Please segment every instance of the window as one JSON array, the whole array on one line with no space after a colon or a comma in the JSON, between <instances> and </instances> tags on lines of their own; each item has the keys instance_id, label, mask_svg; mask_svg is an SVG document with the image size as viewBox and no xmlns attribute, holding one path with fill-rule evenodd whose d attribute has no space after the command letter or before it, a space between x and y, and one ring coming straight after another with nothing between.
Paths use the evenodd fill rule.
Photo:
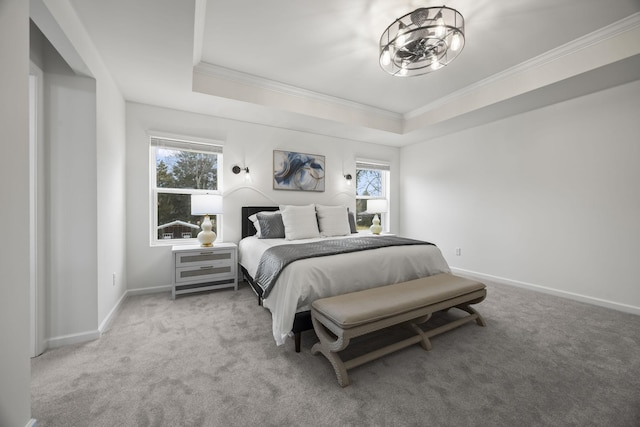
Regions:
<instances>
[{"instance_id":1,"label":"window","mask_svg":"<svg viewBox=\"0 0 640 427\"><path fill-rule=\"evenodd\" d=\"M163 244L192 243L200 230L201 216L191 216L191 194L222 194L222 145L218 142L196 139L153 135L150 139L151 185L151 244ZM211 217L214 226L213 230L222 240L220 217L216 215Z\"/></svg>"},{"instance_id":2,"label":"window","mask_svg":"<svg viewBox=\"0 0 640 427\"><path fill-rule=\"evenodd\" d=\"M368 230L371 225L375 213L370 213L366 211L367 207L367 200L374 199L386 200L388 205L389 193L390 167L388 163L376 161L360 160L356 160L356 224L359 231ZM387 213L378 212L384 230L388 230L388 212L389 208L387 208Z\"/></svg>"}]
</instances>

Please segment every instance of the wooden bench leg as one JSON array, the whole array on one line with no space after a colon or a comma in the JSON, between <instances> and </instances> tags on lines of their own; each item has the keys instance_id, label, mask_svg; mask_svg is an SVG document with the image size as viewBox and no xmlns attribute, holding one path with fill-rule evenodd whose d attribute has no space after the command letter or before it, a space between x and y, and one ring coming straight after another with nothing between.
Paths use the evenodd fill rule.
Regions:
<instances>
[{"instance_id":1,"label":"wooden bench leg","mask_svg":"<svg viewBox=\"0 0 640 427\"><path fill-rule=\"evenodd\" d=\"M339 385L342 387L347 387L350 383L346 368L342 360L337 353L337 352L346 348L349 343L349 338L338 337L334 338L328 333L326 328L323 324L312 317L312 321L317 335L320 341L312 346L311 353L315 355L319 353L323 354L328 359L335 371Z\"/></svg>"},{"instance_id":2,"label":"wooden bench leg","mask_svg":"<svg viewBox=\"0 0 640 427\"><path fill-rule=\"evenodd\" d=\"M432 313L412 321L407 324L411 330L421 337L421 339L419 342L423 349L429 351L433 348L428 336L425 333L423 329L418 325L427 321L432 317Z\"/></svg>"},{"instance_id":3,"label":"wooden bench leg","mask_svg":"<svg viewBox=\"0 0 640 427\"><path fill-rule=\"evenodd\" d=\"M458 308L468 313L473 316L474 315L475 315L475 319L477 324L480 326L486 326L486 323L480 314L473 308L468 304L462 304L455 307Z\"/></svg>"}]
</instances>

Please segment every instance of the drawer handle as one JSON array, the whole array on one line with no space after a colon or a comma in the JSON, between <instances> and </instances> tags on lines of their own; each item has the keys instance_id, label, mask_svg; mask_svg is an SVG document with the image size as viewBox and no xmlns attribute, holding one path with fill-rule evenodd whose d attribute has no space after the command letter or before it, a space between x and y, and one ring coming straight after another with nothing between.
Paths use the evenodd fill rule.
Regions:
<instances>
[{"instance_id":1,"label":"drawer handle","mask_svg":"<svg viewBox=\"0 0 640 427\"><path fill-rule=\"evenodd\" d=\"M215 267L211 266L203 266L199 268L202 270L212 269Z\"/></svg>"},{"instance_id":2,"label":"drawer handle","mask_svg":"<svg viewBox=\"0 0 640 427\"><path fill-rule=\"evenodd\" d=\"M213 252L200 252L200 255L209 255L213 254Z\"/></svg>"}]
</instances>

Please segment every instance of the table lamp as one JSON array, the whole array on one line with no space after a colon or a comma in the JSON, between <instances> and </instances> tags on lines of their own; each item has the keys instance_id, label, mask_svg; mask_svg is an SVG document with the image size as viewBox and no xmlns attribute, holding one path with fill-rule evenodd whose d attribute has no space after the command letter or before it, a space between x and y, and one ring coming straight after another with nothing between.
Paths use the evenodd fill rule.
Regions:
<instances>
[{"instance_id":1,"label":"table lamp","mask_svg":"<svg viewBox=\"0 0 640 427\"><path fill-rule=\"evenodd\" d=\"M202 194L204 195L191 195L191 215L205 215L201 224L202 231L200 231L197 237L202 247L211 247L216 238L216 233L212 231L213 225L208 215L223 214L223 200L222 196L218 195Z\"/></svg>"},{"instance_id":2,"label":"table lamp","mask_svg":"<svg viewBox=\"0 0 640 427\"><path fill-rule=\"evenodd\" d=\"M387 212L387 199L368 199L367 202L367 213L375 213L370 230L373 234L378 235L382 232L382 228L378 214L385 213Z\"/></svg>"}]
</instances>

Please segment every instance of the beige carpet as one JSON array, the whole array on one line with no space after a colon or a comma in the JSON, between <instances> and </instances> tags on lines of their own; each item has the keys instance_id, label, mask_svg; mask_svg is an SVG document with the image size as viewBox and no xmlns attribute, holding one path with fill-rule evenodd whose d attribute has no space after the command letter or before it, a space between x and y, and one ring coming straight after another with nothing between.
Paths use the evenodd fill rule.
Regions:
<instances>
[{"instance_id":1,"label":"beige carpet","mask_svg":"<svg viewBox=\"0 0 640 427\"><path fill-rule=\"evenodd\" d=\"M313 332L303 334L302 353L295 354L292 341L278 348L271 337L270 313L258 306L251 290L243 283L239 291L227 290L182 297L173 302L167 293L127 298L109 331L98 341L51 350L32 361L32 414L40 426L273 426L297 425L340 426L640 426L640 317L507 286L489 284L488 298L476 307L488 323L485 329L472 323L433 339L433 351L427 352L417 345L349 371L353 385L340 389L330 364L321 356L312 356L309 350L316 340Z\"/></svg>"}]
</instances>

